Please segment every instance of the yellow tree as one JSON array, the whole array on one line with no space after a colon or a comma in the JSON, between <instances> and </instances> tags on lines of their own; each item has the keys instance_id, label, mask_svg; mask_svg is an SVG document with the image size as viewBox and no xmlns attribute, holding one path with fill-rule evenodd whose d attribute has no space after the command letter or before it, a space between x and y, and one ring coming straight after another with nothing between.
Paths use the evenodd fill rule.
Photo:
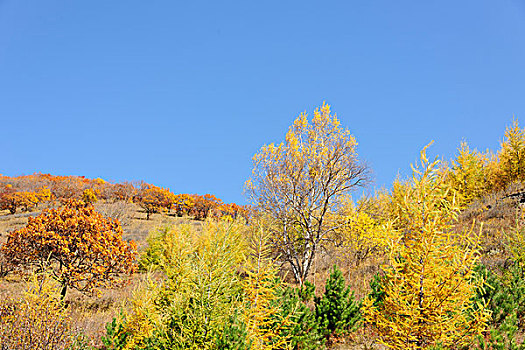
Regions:
<instances>
[{"instance_id":1,"label":"yellow tree","mask_svg":"<svg viewBox=\"0 0 525 350\"><path fill-rule=\"evenodd\" d=\"M501 148L498 153L499 162L499 166L501 173L500 179L507 185L515 181L520 181L525 179L525 131L519 127L518 120L514 118L512 126L506 128L504 140L501 143Z\"/></svg>"},{"instance_id":2,"label":"yellow tree","mask_svg":"<svg viewBox=\"0 0 525 350\"><path fill-rule=\"evenodd\" d=\"M437 168L439 161L429 162L426 157L425 148L421 153L421 167L413 167L413 176L407 184L404 197L392 197L393 205L398 207L397 214L400 223L399 228L400 237L397 243L393 244L390 251L390 266L386 267L382 297L370 297L365 300L363 310L366 321L375 328L382 343L393 349L425 349L441 345L447 349L467 345L485 328L488 315L482 305L474 305L471 298L475 295L476 289L483 281L474 278L472 271L478 255L476 248L478 236L470 232L458 232L453 229L459 210L453 196L449 196L450 186L445 174Z\"/></svg>"},{"instance_id":3,"label":"yellow tree","mask_svg":"<svg viewBox=\"0 0 525 350\"><path fill-rule=\"evenodd\" d=\"M244 314L245 323L247 327L248 337L251 342L251 348L255 350L261 350L282 349L286 347L288 340L282 333L287 326L290 326L290 321L280 316L280 305L278 305L278 290L281 286L281 281L278 277L278 269L274 264L268 244L269 239L269 235L259 223L252 234L250 241L250 253L246 266L246 277L243 281L243 287L247 304Z\"/></svg>"},{"instance_id":4,"label":"yellow tree","mask_svg":"<svg viewBox=\"0 0 525 350\"><path fill-rule=\"evenodd\" d=\"M356 267L360 265L363 261L373 254L385 253L389 246L388 242L396 238L396 232L392 228L392 223L388 220L383 220L373 217L364 206L358 206L351 202L347 202L342 209L342 216L338 218L338 223L340 228L337 229L336 245L339 255L350 265L353 261Z\"/></svg>"},{"instance_id":5,"label":"yellow tree","mask_svg":"<svg viewBox=\"0 0 525 350\"><path fill-rule=\"evenodd\" d=\"M263 147L253 158L254 167L251 178L246 182L246 190L254 204L274 220L272 241L282 257L291 267L295 279L301 284L305 281L317 252L323 245L336 228L326 220L330 212L336 212L341 203L340 199L354 189L365 184L368 178L367 169L358 159L356 150L357 142L347 129L342 128L336 116L331 114L329 105L323 103L321 108L316 109L311 123L308 122L307 116L304 112L296 119L286 135L285 141L277 146L271 144Z\"/></svg>"},{"instance_id":6,"label":"yellow tree","mask_svg":"<svg viewBox=\"0 0 525 350\"><path fill-rule=\"evenodd\" d=\"M82 200L87 204L92 204L97 202L98 200L96 193L96 192L93 188L89 188L84 190L82 196Z\"/></svg>"},{"instance_id":7,"label":"yellow tree","mask_svg":"<svg viewBox=\"0 0 525 350\"><path fill-rule=\"evenodd\" d=\"M462 204L469 204L473 200L481 196L487 189L487 164L488 160L486 155L480 153L476 150L470 150L468 145L466 142L462 142L458 151L457 157L453 160L449 175L452 187L455 191L458 201Z\"/></svg>"}]
</instances>

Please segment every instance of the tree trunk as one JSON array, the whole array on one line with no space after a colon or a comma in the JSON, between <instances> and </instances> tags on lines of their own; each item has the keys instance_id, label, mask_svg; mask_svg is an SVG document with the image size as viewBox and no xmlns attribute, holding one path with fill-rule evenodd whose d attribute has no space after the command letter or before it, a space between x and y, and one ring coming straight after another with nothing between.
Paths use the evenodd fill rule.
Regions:
<instances>
[{"instance_id":1,"label":"tree trunk","mask_svg":"<svg viewBox=\"0 0 525 350\"><path fill-rule=\"evenodd\" d=\"M64 283L62 286L61 293L61 300L63 301L65 297L67 290L67 284Z\"/></svg>"}]
</instances>

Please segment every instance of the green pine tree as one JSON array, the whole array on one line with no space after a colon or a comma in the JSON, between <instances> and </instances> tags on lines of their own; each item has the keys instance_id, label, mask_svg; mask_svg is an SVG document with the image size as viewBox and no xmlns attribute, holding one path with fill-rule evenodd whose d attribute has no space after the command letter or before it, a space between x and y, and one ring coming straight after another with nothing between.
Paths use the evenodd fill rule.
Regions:
<instances>
[{"instance_id":1,"label":"green pine tree","mask_svg":"<svg viewBox=\"0 0 525 350\"><path fill-rule=\"evenodd\" d=\"M353 291L351 294L349 288L345 286L345 281L341 271L334 265L325 287L325 292L323 296L315 298L315 311L317 322L319 326L321 334L326 337L337 336L349 331L353 330L360 320L360 303L356 302L354 296Z\"/></svg>"}]
</instances>

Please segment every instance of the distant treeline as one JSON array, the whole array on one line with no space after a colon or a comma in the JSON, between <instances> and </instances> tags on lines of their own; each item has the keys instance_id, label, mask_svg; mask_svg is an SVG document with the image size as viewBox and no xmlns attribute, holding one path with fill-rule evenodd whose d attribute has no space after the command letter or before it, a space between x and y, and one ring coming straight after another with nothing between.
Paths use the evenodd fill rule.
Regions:
<instances>
[{"instance_id":1,"label":"distant treeline","mask_svg":"<svg viewBox=\"0 0 525 350\"><path fill-rule=\"evenodd\" d=\"M116 202L121 201L134 202L141 206L147 214L148 219L152 213L173 211L178 216L188 215L200 220L205 219L208 215L236 217L240 215L246 216L248 207L232 203L225 203L214 195L208 194L203 195L193 194L173 194L169 188L164 188L143 182L127 182L111 183L100 178L90 179L83 176L60 176L48 174L36 173L31 175L12 177L0 175L0 210L9 210L13 215L17 210L28 211L32 210L40 203L78 199L88 203L92 203L101 200Z\"/></svg>"}]
</instances>

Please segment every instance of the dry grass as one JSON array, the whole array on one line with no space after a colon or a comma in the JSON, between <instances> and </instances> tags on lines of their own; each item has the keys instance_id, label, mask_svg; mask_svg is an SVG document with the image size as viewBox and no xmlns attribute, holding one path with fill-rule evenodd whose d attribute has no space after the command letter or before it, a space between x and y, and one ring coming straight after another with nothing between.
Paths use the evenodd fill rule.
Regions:
<instances>
[{"instance_id":1,"label":"dry grass","mask_svg":"<svg viewBox=\"0 0 525 350\"><path fill-rule=\"evenodd\" d=\"M506 233L510 232L516 224L517 215L523 208L523 198L522 193L525 194L525 185L521 183L514 183L504 190L489 194L477 200L461 213L459 220L458 230L467 230L474 227L475 232L481 231L481 262L488 267L492 269L505 266L510 256L507 250L507 244Z\"/></svg>"}]
</instances>

